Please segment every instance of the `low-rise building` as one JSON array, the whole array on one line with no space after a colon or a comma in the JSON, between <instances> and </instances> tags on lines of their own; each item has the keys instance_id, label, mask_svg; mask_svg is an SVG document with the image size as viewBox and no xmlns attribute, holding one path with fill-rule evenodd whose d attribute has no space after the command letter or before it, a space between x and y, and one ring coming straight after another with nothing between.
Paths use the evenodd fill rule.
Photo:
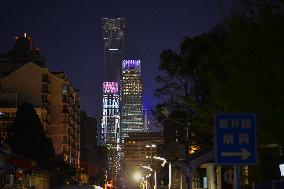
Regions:
<instances>
[{"instance_id":1,"label":"low-rise building","mask_svg":"<svg viewBox=\"0 0 284 189\"><path fill-rule=\"evenodd\" d=\"M153 156L157 156L158 152L158 145L163 144L163 137L162 133L158 132L129 132L129 137L125 137L124 150L124 160L126 167L127 170L130 170L136 167L141 167L141 165L148 165L152 164L153 158Z\"/></svg>"},{"instance_id":2,"label":"low-rise building","mask_svg":"<svg viewBox=\"0 0 284 189\"><path fill-rule=\"evenodd\" d=\"M16 70L0 80L1 90L2 95L9 93L14 93L16 97L16 102L12 102L18 107L23 103L30 103L33 107L43 109L46 114L46 130L48 137L51 137L54 149L56 154L64 156L64 160L75 166L79 165L80 140L79 115L79 92L71 84L63 72L55 72L53 73L49 72L47 68L41 67L31 62L25 64Z\"/></svg>"},{"instance_id":3,"label":"low-rise building","mask_svg":"<svg viewBox=\"0 0 284 189\"><path fill-rule=\"evenodd\" d=\"M79 91L75 88L72 85L64 73L65 72L50 72L45 66L45 61L38 48L34 48L32 42L32 38L25 33L23 36L16 36L13 49L5 53L0 55L0 106L3 113L8 116L7 120L2 119L0 136L5 139L7 135L6 130L7 126L15 115L16 109L23 103L29 103L36 109L38 114L41 119L46 131L48 137L52 139L54 149L56 154L62 156L65 162L67 162L75 166L79 166L80 148L80 130L79 126L80 122L79 115Z\"/></svg>"}]
</instances>

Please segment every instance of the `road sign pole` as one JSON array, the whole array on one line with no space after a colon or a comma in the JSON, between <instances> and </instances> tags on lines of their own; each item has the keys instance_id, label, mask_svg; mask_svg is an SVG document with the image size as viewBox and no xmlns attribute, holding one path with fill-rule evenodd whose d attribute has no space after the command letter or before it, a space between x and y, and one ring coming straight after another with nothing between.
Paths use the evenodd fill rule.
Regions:
<instances>
[{"instance_id":1,"label":"road sign pole","mask_svg":"<svg viewBox=\"0 0 284 189\"><path fill-rule=\"evenodd\" d=\"M238 165L239 166L234 166L234 189L240 189L240 166Z\"/></svg>"}]
</instances>

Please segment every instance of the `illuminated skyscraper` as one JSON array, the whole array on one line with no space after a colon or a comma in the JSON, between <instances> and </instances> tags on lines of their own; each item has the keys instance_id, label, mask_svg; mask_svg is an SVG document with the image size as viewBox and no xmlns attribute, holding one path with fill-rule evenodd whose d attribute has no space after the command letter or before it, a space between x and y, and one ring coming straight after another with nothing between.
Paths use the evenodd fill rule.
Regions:
<instances>
[{"instance_id":1,"label":"illuminated skyscraper","mask_svg":"<svg viewBox=\"0 0 284 189\"><path fill-rule=\"evenodd\" d=\"M120 91L121 73L121 65L123 52L124 38L125 19L121 18L113 19L103 18L102 21L103 36L104 46L104 61L106 78L103 84L103 115L101 127L102 132L100 136L103 145L107 146L108 152L108 162L107 179L113 181L117 180L118 171L120 170L120 163L119 163L121 154L120 147L121 140L120 139L120 99L121 89Z\"/></svg>"},{"instance_id":2,"label":"illuminated skyscraper","mask_svg":"<svg viewBox=\"0 0 284 189\"><path fill-rule=\"evenodd\" d=\"M119 103L118 82L104 82L103 85L103 109L102 130L102 136L101 136L103 143L107 145L107 147L115 147L120 141L120 120Z\"/></svg>"},{"instance_id":3,"label":"illuminated skyscraper","mask_svg":"<svg viewBox=\"0 0 284 189\"><path fill-rule=\"evenodd\" d=\"M104 61L105 67L106 77L105 81L103 85L103 111L102 128L102 132L100 140L105 144L109 142L117 141L120 123L120 115L119 106L120 94L121 70L121 66L123 50L124 36L125 19L121 18L113 19L103 18L102 21L103 34L104 48ZM113 132L115 133L108 133ZM117 127L117 129L114 128Z\"/></svg>"},{"instance_id":4,"label":"illuminated skyscraper","mask_svg":"<svg viewBox=\"0 0 284 189\"><path fill-rule=\"evenodd\" d=\"M142 92L141 69L141 65L140 60L123 60L122 65L122 113L121 117L122 117L121 123L122 131L122 141L125 136L128 136L128 132L143 132L143 123L142 100Z\"/></svg>"},{"instance_id":5,"label":"illuminated skyscraper","mask_svg":"<svg viewBox=\"0 0 284 189\"><path fill-rule=\"evenodd\" d=\"M124 18L120 18L114 19L103 18L102 20L103 30L104 52L104 59L106 74L106 81L115 82L120 82L121 78L121 65L123 52L124 42L124 36L125 20Z\"/></svg>"}]
</instances>

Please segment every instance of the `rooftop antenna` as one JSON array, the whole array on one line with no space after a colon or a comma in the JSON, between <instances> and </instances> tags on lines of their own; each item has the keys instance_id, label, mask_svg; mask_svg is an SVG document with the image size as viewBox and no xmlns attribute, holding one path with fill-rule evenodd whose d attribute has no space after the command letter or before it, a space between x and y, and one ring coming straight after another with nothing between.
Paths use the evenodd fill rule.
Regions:
<instances>
[{"instance_id":1,"label":"rooftop antenna","mask_svg":"<svg viewBox=\"0 0 284 189\"><path fill-rule=\"evenodd\" d=\"M28 36L27 35L27 22L25 17L24 19L24 37Z\"/></svg>"}]
</instances>

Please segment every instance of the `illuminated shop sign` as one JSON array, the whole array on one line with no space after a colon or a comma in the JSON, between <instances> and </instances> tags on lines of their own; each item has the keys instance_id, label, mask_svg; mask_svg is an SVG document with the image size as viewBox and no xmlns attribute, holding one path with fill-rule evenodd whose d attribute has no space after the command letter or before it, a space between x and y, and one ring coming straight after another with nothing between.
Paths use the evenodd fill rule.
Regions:
<instances>
[{"instance_id":1,"label":"illuminated shop sign","mask_svg":"<svg viewBox=\"0 0 284 189\"><path fill-rule=\"evenodd\" d=\"M138 70L140 73L140 60L123 60L122 64L122 68L123 72L125 70Z\"/></svg>"},{"instance_id":2,"label":"illuminated shop sign","mask_svg":"<svg viewBox=\"0 0 284 189\"><path fill-rule=\"evenodd\" d=\"M103 93L113 93L111 94L115 93L118 93L118 82L103 82Z\"/></svg>"}]
</instances>

